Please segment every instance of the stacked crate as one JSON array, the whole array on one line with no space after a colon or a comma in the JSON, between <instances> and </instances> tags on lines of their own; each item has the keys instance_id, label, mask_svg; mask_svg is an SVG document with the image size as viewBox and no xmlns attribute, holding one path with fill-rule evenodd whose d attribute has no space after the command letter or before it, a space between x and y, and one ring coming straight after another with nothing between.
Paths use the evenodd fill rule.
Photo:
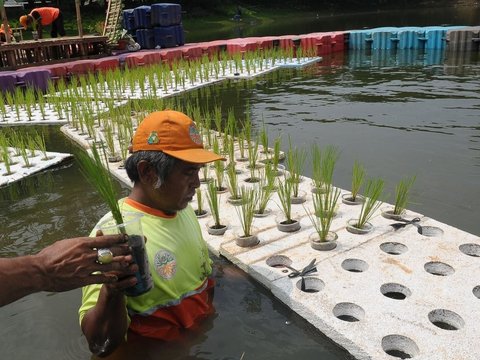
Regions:
<instances>
[{"instance_id":1,"label":"stacked crate","mask_svg":"<svg viewBox=\"0 0 480 360\"><path fill-rule=\"evenodd\" d=\"M134 36L141 47L146 49L161 48L169 48L185 44L183 26L181 22L181 7L179 4L167 3L157 3L150 6L139 6L133 9L123 10L123 26L128 32Z\"/></svg>"}]
</instances>

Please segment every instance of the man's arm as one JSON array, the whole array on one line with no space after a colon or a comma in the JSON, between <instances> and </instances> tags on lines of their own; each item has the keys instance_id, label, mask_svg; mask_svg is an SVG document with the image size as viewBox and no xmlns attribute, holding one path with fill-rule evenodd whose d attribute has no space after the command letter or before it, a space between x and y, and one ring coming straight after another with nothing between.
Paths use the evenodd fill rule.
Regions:
<instances>
[{"instance_id":1,"label":"man's arm","mask_svg":"<svg viewBox=\"0 0 480 360\"><path fill-rule=\"evenodd\" d=\"M39 40L40 39L42 39L43 29L43 27L41 23L41 14L36 11L32 11L31 13L33 20L33 29L37 31Z\"/></svg>"},{"instance_id":2,"label":"man's arm","mask_svg":"<svg viewBox=\"0 0 480 360\"><path fill-rule=\"evenodd\" d=\"M128 287L135 285L137 279L130 277L115 284L103 285L100 292L96 305L87 312L82 320L81 327L89 345L90 351L101 358L112 353L125 339L128 327L128 322L126 304L126 298L122 290Z\"/></svg>"},{"instance_id":3,"label":"man's arm","mask_svg":"<svg viewBox=\"0 0 480 360\"><path fill-rule=\"evenodd\" d=\"M95 283L107 283L116 282L119 276L132 274L135 269L134 265L130 265L132 258L123 235L109 235L92 238L85 237L58 241L42 250L39 254L14 258L4 258L0 259L0 306L5 305L29 294L40 291L65 291ZM114 261L109 264L100 264L96 263L97 253L95 249L109 247L114 254Z\"/></svg>"}]
</instances>

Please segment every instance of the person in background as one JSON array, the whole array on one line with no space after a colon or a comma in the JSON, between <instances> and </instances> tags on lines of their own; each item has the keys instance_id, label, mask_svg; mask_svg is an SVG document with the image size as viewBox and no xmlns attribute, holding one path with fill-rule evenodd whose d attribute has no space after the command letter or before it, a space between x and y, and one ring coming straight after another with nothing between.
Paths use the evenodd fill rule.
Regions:
<instances>
[{"instance_id":1,"label":"person in background","mask_svg":"<svg viewBox=\"0 0 480 360\"><path fill-rule=\"evenodd\" d=\"M6 42L6 36L4 24L1 24L0 27L0 42ZM8 31L13 42L14 39L12 35L12 30L10 26L8 26Z\"/></svg>"},{"instance_id":2,"label":"person in background","mask_svg":"<svg viewBox=\"0 0 480 360\"><path fill-rule=\"evenodd\" d=\"M22 26L26 29L31 26L35 30L38 32L38 37L40 40L43 36L43 27L51 25L51 37L55 39L58 35L65 36L65 32L63 19L63 15L59 8L51 7L40 7L32 10L28 15L24 15L20 17L19 21Z\"/></svg>"},{"instance_id":3,"label":"person in background","mask_svg":"<svg viewBox=\"0 0 480 360\"><path fill-rule=\"evenodd\" d=\"M38 254L11 258L0 258L0 306L3 306L30 294L41 291L61 292L96 283L120 283L135 284L136 278L131 275L137 270L137 266L132 264L132 257L124 235L114 235L102 236L100 232L96 238L82 237L58 241L40 251Z\"/></svg>"},{"instance_id":4,"label":"person in background","mask_svg":"<svg viewBox=\"0 0 480 360\"><path fill-rule=\"evenodd\" d=\"M226 159L203 148L202 138L192 120L181 112L166 110L151 113L140 123L134 135L131 145L132 154L126 159L125 168L134 186L129 196L119 202L122 211L142 213L141 223L144 234L148 239L146 250L154 284L150 291L135 297L128 297L124 295L125 284L94 285L83 288L82 304L79 310L79 321L92 353L103 357L111 353L125 341L128 330L137 335L167 341L177 339L186 329L193 330L208 316L214 313L213 302L214 281L212 277L212 262L197 219L193 209L189 204L200 184L198 172L207 163Z\"/></svg>"}]
</instances>

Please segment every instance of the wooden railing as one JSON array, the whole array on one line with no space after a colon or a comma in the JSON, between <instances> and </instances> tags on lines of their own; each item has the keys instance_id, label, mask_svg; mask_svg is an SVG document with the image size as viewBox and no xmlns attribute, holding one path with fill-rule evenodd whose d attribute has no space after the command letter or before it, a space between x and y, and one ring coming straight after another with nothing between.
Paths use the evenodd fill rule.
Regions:
<instances>
[{"instance_id":1,"label":"wooden railing","mask_svg":"<svg viewBox=\"0 0 480 360\"><path fill-rule=\"evenodd\" d=\"M28 65L38 65L66 61L74 58L78 59L82 58L99 57L107 54L108 50L106 36L84 36L82 37L64 37L52 39L29 40L8 44L4 43L0 45L0 67L6 70Z\"/></svg>"}]
</instances>

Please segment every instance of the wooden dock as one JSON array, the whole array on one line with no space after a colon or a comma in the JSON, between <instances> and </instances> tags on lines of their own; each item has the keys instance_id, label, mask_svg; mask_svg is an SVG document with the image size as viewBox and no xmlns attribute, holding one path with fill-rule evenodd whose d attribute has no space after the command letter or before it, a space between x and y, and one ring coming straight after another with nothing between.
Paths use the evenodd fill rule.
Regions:
<instances>
[{"instance_id":1,"label":"wooden dock","mask_svg":"<svg viewBox=\"0 0 480 360\"><path fill-rule=\"evenodd\" d=\"M87 36L77 37L67 37L33 40L29 40L7 44L3 42L0 46L0 67L5 70L12 70L30 65L41 65L66 61L74 59L89 58L104 56L108 54L107 36Z\"/></svg>"}]
</instances>

